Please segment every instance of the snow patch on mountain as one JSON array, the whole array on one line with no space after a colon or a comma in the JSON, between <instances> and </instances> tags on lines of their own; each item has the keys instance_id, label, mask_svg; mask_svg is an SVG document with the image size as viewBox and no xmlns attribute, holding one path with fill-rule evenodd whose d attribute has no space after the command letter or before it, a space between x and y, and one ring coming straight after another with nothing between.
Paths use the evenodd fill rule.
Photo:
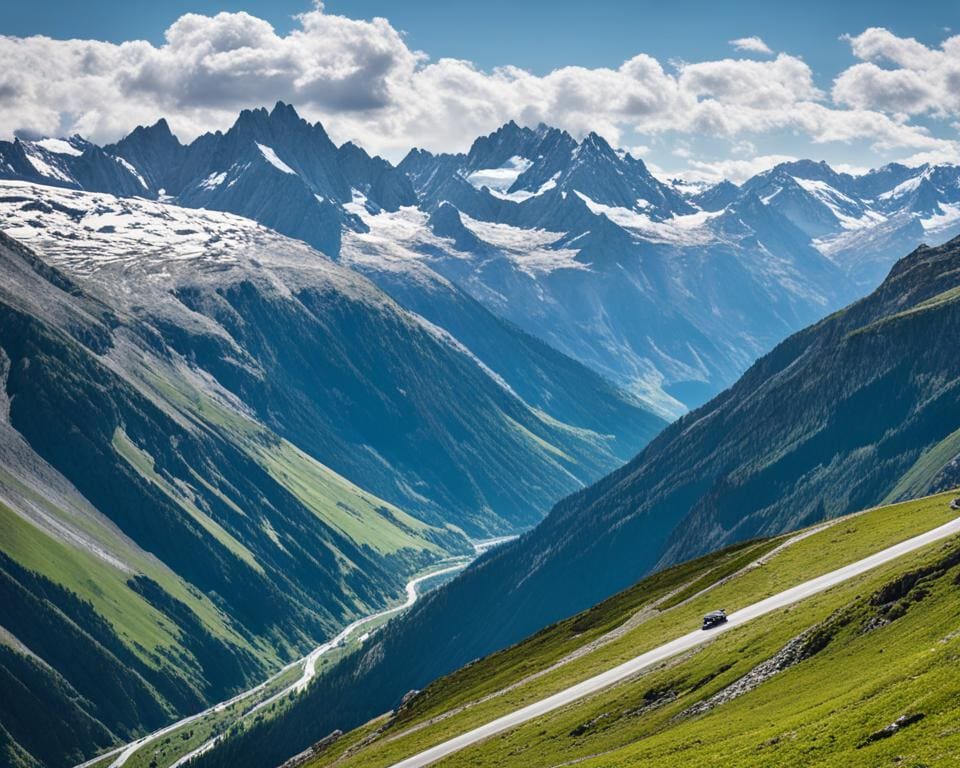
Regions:
<instances>
[{"instance_id":1,"label":"snow patch on mountain","mask_svg":"<svg viewBox=\"0 0 960 768\"><path fill-rule=\"evenodd\" d=\"M461 212L461 218L465 227L484 242L493 246L512 261L520 270L534 277L563 269L587 270L590 266L576 260L578 250L553 246L563 237L563 233L551 232L540 229L527 229L501 223L494 223L472 218Z\"/></svg>"},{"instance_id":2,"label":"snow patch on mountain","mask_svg":"<svg viewBox=\"0 0 960 768\"><path fill-rule=\"evenodd\" d=\"M58 166L49 155L45 158L42 152L38 151L35 146L25 142L24 146L27 159L39 175L59 181L68 183L73 182L72 177Z\"/></svg>"},{"instance_id":3,"label":"snow patch on mountain","mask_svg":"<svg viewBox=\"0 0 960 768\"><path fill-rule=\"evenodd\" d=\"M519 203L542 195L557 186L557 181L560 176L561 172L557 171L554 175L533 191L521 189L510 192L504 192L488 187L489 193L493 196L501 199Z\"/></svg>"},{"instance_id":4,"label":"snow patch on mountain","mask_svg":"<svg viewBox=\"0 0 960 768\"><path fill-rule=\"evenodd\" d=\"M75 147L66 140L54 138L45 138L32 143L50 152L74 156L79 156L83 154L81 150Z\"/></svg>"},{"instance_id":5,"label":"snow patch on mountain","mask_svg":"<svg viewBox=\"0 0 960 768\"><path fill-rule=\"evenodd\" d=\"M132 164L125 159L119 156L114 158L118 164L122 166L126 170L134 177L145 190L150 188L142 176Z\"/></svg>"},{"instance_id":6,"label":"snow patch on mountain","mask_svg":"<svg viewBox=\"0 0 960 768\"><path fill-rule=\"evenodd\" d=\"M253 252L261 268L299 268L343 277L353 275L300 241L285 237L251 220L228 213L201 209L191 209L141 198L120 198L104 193L94 193L24 182L0 181L0 230L45 254L56 264L66 265L73 274L93 275L105 269L123 268L161 277L162 291L169 291L170 283L162 283L163 275L169 277L180 265L192 271L217 270L236 265L250 265ZM348 282L365 283L361 277L356 276Z\"/></svg>"},{"instance_id":7,"label":"snow patch on mountain","mask_svg":"<svg viewBox=\"0 0 960 768\"><path fill-rule=\"evenodd\" d=\"M285 173L292 175L297 175L294 170L280 159L272 148L263 144L256 142L258 148L265 159L276 168Z\"/></svg>"},{"instance_id":8,"label":"snow patch on mountain","mask_svg":"<svg viewBox=\"0 0 960 768\"><path fill-rule=\"evenodd\" d=\"M367 231L349 231L344 234L339 261L362 272L382 272L402 275L404 279L418 284L429 291L445 286L449 286L449 282L429 268L425 254L443 252L447 245L445 240L433 234L427 225L427 215L413 206L401 207L398 211L372 214L361 205L353 209L367 227Z\"/></svg>"},{"instance_id":9,"label":"snow patch on mountain","mask_svg":"<svg viewBox=\"0 0 960 768\"><path fill-rule=\"evenodd\" d=\"M385 212L371 213L365 205L366 199L363 195L354 191L354 202L346 205L347 210L357 215L368 228L367 232L349 233L344 242L351 242L355 248L358 243L396 244L402 246L423 245L436 247L442 245L442 240L431 233L426 223L428 217L423 211L411 206L405 206L394 212Z\"/></svg>"},{"instance_id":10,"label":"snow patch on mountain","mask_svg":"<svg viewBox=\"0 0 960 768\"><path fill-rule=\"evenodd\" d=\"M497 168L478 169L468 174L466 178L475 188L480 189L485 186L493 192L506 193L521 174L533 165L533 161L516 155L508 159L504 164Z\"/></svg>"},{"instance_id":11,"label":"snow patch on mountain","mask_svg":"<svg viewBox=\"0 0 960 768\"><path fill-rule=\"evenodd\" d=\"M595 201L581 192L576 191L576 195L583 200L592 213L604 215L611 221L629 232L649 241L677 245L708 245L717 239L711 230L706 226L710 220L720 216L723 212L698 211L690 214L675 215L662 221L652 219L648 214L622 207L605 205ZM645 200L637 200L638 207L646 208L651 205Z\"/></svg>"},{"instance_id":12,"label":"snow patch on mountain","mask_svg":"<svg viewBox=\"0 0 960 768\"><path fill-rule=\"evenodd\" d=\"M947 229L955 224L960 223L960 203L940 203L940 207L944 212L941 214L935 214L920 220L921 225L926 232L935 233Z\"/></svg>"},{"instance_id":13,"label":"snow patch on mountain","mask_svg":"<svg viewBox=\"0 0 960 768\"><path fill-rule=\"evenodd\" d=\"M916 190L920 186L925 174L920 174L899 184L892 189L879 195L877 199L886 201L896 199Z\"/></svg>"},{"instance_id":14,"label":"snow patch on mountain","mask_svg":"<svg viewBox=\"0 0 960 768\"><path fill-rule=\"evenodd\" d=\"M218 173L214 172L209 175L200 182L200 186L206 189L214 189L222 185L225 181L227 177L227 172L222 172Z\"/></svg>"},{"instance_id":15,"label":"snow patch on mountain","mask_svg":"<svg viewBox=\"0 0 960 768\"><path fill-rule=\"evenodd\" d=\"M876 211L864 210L861 204L823 181L803 178L793 177L798 185L828 207L844 229L860 229L874 225L885 220L886 217ZM852 214L857 211L864 211L860 217Z\"/></svg>"}]
</instances>

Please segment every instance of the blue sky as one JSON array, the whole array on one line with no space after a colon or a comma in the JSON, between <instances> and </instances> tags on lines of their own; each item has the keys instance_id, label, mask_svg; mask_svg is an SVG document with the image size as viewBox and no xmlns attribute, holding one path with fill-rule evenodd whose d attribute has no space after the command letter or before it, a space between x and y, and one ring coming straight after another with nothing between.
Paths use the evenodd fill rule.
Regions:
<instances>
[{"instance_id":1,"label":"blue sky","mask_svg":"<svg viewBox=\"0 0 960 768\"><path fill-rule=\"evenodd\" d=\"M839 40L842 33L856 34L871 26L884 26L902 37L913 37L930 45L944 38L944 26L954 22L960 32L960 0L937 2L810 0L798 2L700 0L644 2L624 0L525 0L485 0L481 2L422 0L327 0L326 11L362 19L383 16L406 33L409 44L437 58L442 56L468 59L485 68L511 63L541 74L562 65L615 66L638 52L646 52L664 61L675 58L699 60L729 55L728 40L757 34L775 49L802 55L824 84L836 70L851 63L850 48ZM161 44L164 30L187 11L211 15L221 11L246 11L267 20L283 33L296 26L292 17L310 7L301 0L263 0L247 2L220 2L216 0L84 0L81 14L69 0L32 0L10 4L3 12L3 33L17 35L43 34L58 38L87 37L118 42L140 38Z\"/></svg>"},{"instance_id":2,"label":"blue sky","mask_svg":"<svg viewBox=\"0 0 960 768\"><path fill-rule=\"evenodd\" d=\"M411 144L452 150L505 119L552 122L579 134L594 128L669 173L688 170L735 175L783 156L808 156L856 168L896 159L950 156L956 151L957 109L950 103L960 65L960 44L941 49L955 21L960 32L960 2L726 2L722 0L658 3L594 0L590 2L446 1L328 0L320 11L306 2L141 1L86 0L79 14L75 3L33 0L4 8L1 32L7 35L7 86L0 73L0 131L29 133L76 130L103 139L164 114L186 139L206 128L224 128L235 109L281 98L292 101L307 117L322 120L336 140L355 139L395 160ZM17 42L33 34L80 42L43 46ZM219 19L208 26L182 23L185 13ZM753 36L769 50L732 45L730 41ZM73 81L87 93L85 102L67 87ZM57 100L50 83L61 84L68 97ZM145 39L150 48L118 44ZM440 66L443 58L458 60L462 66ZM173 44L166 37L174 24L179 32ZM197 47L210 48L203 58L192 56ZM92 46L90 41L108 41L113 47ZM378 15L388 23L369 24ZM26 86L42 76L42 86ZM863 34L876 27L885 34Z\"/></svg>"}]
</instances>

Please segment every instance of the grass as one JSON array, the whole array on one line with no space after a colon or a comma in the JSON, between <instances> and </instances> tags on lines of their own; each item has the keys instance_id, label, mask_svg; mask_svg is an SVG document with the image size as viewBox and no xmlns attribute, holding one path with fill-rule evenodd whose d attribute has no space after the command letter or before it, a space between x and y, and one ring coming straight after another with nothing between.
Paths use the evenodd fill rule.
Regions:
<instances>
[{"instance_id":1,"label":"grass","mask_svg":"<svg viewBox=\"0 0 960 768\"><path fill-rule=\"evenodd\" d=\"M960 286L956 286L900 311L881 317L849 333L850 338L856 336L874 331L886 325L926 312L938 310L960 300Z\"/></svg>"},{"instance_id":2,"label":"grass","mask_svg":"<svg viewBox=\"0 0 960 768\"><path fill-rule=\"evenodd\" d=\"M788 537L777 537L777 538L748 543L741 549L737 549L698 578L691 581L658 604L658 610L665 610L681 604L708 588L714 586L720 582L745 568L788 540Z\"/></svg>"},{"instance_id":3,"label":"grass","mask_svg":"<svg viewBox=\"0 0 960 768\"><path fill-rule=\"evenodd\" d=\"M775 543L754 543L725 554L721 560L704 559L648 579L605 604L595 625L587 612L430 685L412 709L381 734L374 733L384 722L371 724L330 747L313 765L383 767L603 671L696 627L702 614L720 605L732 611L951 520L949 502L953 494L942 495L882 508L844 519L775 553L762 567L751 568L699 595L706 584L718 582ZM929 549L722 636L699 652L583 702L547 716L443 761L441 765L553 766L574 759L648 744L647 737L657 733L671 745L651 758L663 765L701 765L678 758L677 750L692 739L710 740L690 733L670 741L682 728L669 722L679 709L729 684L761 660L769 658L791 638L843 606L867 595L886 579L931 556ZM531 678L531 672L547 670L563 654L626 620L639 608L670 592L692 595L687 601L663 606L616 638L569 662ZM642 708L649 692L681 678L683 692L703 682L675 705L665 706L657 715L621 717L618 713ZM578 740L570 737L569 732L603 714L618 726L602 726ZM646 765L647 751L638 756L596 758L596 765ZM367 735L373 741L347 755L347 747ZM579 621L587 627L579 637L569 631ZM754 693L719 709L741 707ZM430 722L431 717L459 708L456 714ZM516 687L491 698L489 694L512 684ZM954 605L952 617L956 628L959 612ZM722 753L712 753L715 766ZM712 713L697 721L711 721ZM755 717L767 717L762 708Z\"/></svg>"},{"instance_id":4,"label":"grass","mask_svg":"<svg viewBox=\"0 0 960 768\"><path fill-rule=\"evenodd\" d=\"M255 458L271 475L274 479L299 499L327 525L339 531L360 546L368 546L382 554L392 554L404 549L426 550L442 556L446 552L427 538L431 527L396 507L366 492L285 440L281 440L275 444L269 445L258 443L255 452Z\"/></svg>"},{"instance_id":5,"label":"grass","mask_svg":"<svg viewBox=\"0 0 960 768\"><path fill-rule=\"evenodd\" d=\"M187 372L174 366L169 366L160 373L149 366L133 367L137 377L132 377L134 382L140 382L139 390L166 413L182 422L185 417L195 424L213 426L234 435L254 435L264 428L251 417L237 408L219 400L196 385L188 377Z\"/></svg>"},{"instance_id":6,"label":"grass","mask_svg":"<svg viewBox=\"0 0 960 768\"><path fill-rule=\"evenodd\" d=\"M230 439L327 525L337 530L361 547L367 546L381 554L390 555L405 549L447 554L435 540L451 535L423 522L385 501L365 491L284 439L279 438L254 418L220 401L195 385L176 369L169 369L163 377L148 370L140 371L144 391L155 401L162 401L167 412L177 409L174 414L214 429Z\"/></svg>"},{"instance_id":7,"label":"grass","mask_svg":"<svg viewBox=\"0 0 960 768\"><path fill-rule=\"evenodd\" d=\"M27 569L36 572L76 593L110 624L120 640L150 667L170 669L170 659L183 659L182 684L190 685L192 657L183 645L178 626L128 585L129 578L141 573L159 584L169 595L187 605L212 635L251 652L268 669L277 670L288 651L283 638L242 634L209 597L182 580L162 562L128 538L78 494L49 495L30 487L29 482L0 469L0 480L10 491L16 509L35 510L39 516L24 517L0 502L0 550ZM337 530L361 546L385 556L399 554L399 564L407 571L428 559L448 565L446 545L463 552L469 548L466 536L455 528L437 529L368 493L281 439L243 412L196 387L188 379L147 377L139 385L168 414L190 430L215 430L255 460L328 526ZM253 552L193 502L196 490L216 494L239 520L250 513L197 472L172 480L157 471L153 457L118 428L111 443L119 458L170 498L213 537L255 570L263 571ZM232 727L248 702L189 725L166 737L162 749L173 760L204 742L216 729ZM317 665L320 672L360 645L355 637L347 646L330 651ZM144 748L129 765L138 765L152 750ZM266 535L279 545L278 535L264 522ZM15 639L0 633L0 642L17 647ZM48 518L49 526L34 520ZM433 557L410 556L426 552ZM147 767L155 756L142 761ZM279 700L273 710L286 704Z\"/></svg>"},{"instance_id":8,"label":"grass","mask_svg":"<svg viewBox=\"0 0 960 768\"><path fill-rule=\"evenodd\" d=\"M686 585L695 583L705 575L717 570L718 578L729 571L731 563L739 562L743 557L760 556L758 546L771 547L749 542L670 568L603 602L583 613L545 629L524 642L485 658L431 684L404 714L403 725L411 725L463 704L491 694L532 674L540 673L569 654L620 626L633 613L671 595Z\"/></svg>"},{"instance_id":9,"label":"grass","mask_svg":"<svg viewBox=\"0 0 960 768\"><path fill-rule=\"evenodd\" d=\"M884 747L859 748L866 738L902 714L942 710L927 699L932 695L956 695L960 690L953 667L960 642L941 643L957 627L956 588L949 578L938 584L936 593L912 608L903 622L863 635L860 622L854 622L827 646L827 650L770 679L749 693L719 706L704 716L682 716L693 702L705 700L774 654L792 638L847 606L862 606L870 594L906 569L939 556L939 549L887 566L775 616L768 616L736 632L718 638L705 649L584 702L528 724L502 738L468 750L443 763L449 766L550 766L592 755L585 766L714 766L720 764L793 766L858 764L881 765L877 755ZM657 695L668 690L677 698L657 707Z\"/></svg>"},{"instance_id":10,"label":"grass","mask_svg":"<svg viewBox=\"0 0 960 768\"><path fill-rule=\"evenodd\" d=\"M225 732L247 712L253 705L268 698L292 683L300 674L300 666L295 666L271 681L259 694L216 712L211 712L198 720L185 725L171 732L162 738L149 743L133 753L125 765L129 768L156 768L170 766L177 760L219 734ZM273 714L283 708L285 701L279 700L263 710L265 714Z\"/></svg>"},{"instance_id":11,"label":"grass","mask_svg":"<svg viewBox=\"0 0 960 768\"><path fill-rule=\"evenodd\" d=\"M924 488L928 488L941 469L949 463L952 458L960 454L960 428L936 444L925 450L888 495L886 501L891 501L920 493Z\"/></svg>"},{"instance_id":12,"label":"grass","mask_svg":"<svg viewBox=\"0 0 960 768\"><path fill-rule=\"evenodd\" d=\"M142 550L92 509L82 497L61 496L54 501L45 497L0 469L0 480L27 504L42 514L67 525L87 541L76 544L26 520L6 505L0 504L0 549L23 567L36 572L76 593L89 602L113 627L124 643L149 665L156 667L161 663L155 652L160 649L179 651L179 628L126 584L134 573L144 574L161 585L168 594L189 606L212 635L246 649L270 663L277 663L275 650L267 643L255 644L235 630L225 615L204 595L187 584L160 561Z\"/></svg>"},{"instance_id":13,"label":"grass","mask_svg":"<svg viewBox=\"0 0 960 768\"><path fill-rule=\"evenodd\" d=\"M884 317L859 330L863 331L875 328L883 323L894 321L923 312L940 308L953 302L960 300L960 285L952 288L931 297L913 306L901 311Z\"/></svg>"},{"instance_id":14,"label":"grass","mask_svg":"<svg viewBox=\"0 0 960 768\"><path fill-rule=\"evenodd\" d=\"M189 586L161 562L141 549L91 508L86 500L78 494L73 497L68 494L49 499L7 471L0 469L0 483L31 507L54 519L61 521L87 539L91 546L96 547L138 572L147 575L162 586L172 596L188 605L200 618L211 633L268 658L274 658L273 650L269 645L258 650L232 628L224 615L208 598ZM37 570L57 582L59 570L49 566L65 561L65 556L49 557L41 555L43 545L35 536L49 536L43 529L37 528L31 536L33 554L29 561L0 545L0 549L31 570ZM61 582L64 586L83 594L83 584L74 577L82 574L82 569L75 569L71 574L71 581ZM105 559L97 557L95 562L108 565ZM135 599L142 601L138 594Z\"/></svg>"},{"instance_id":15,"label":"grass","mask_svg":"<svg viewBox=\"0 0 960 768\"><path fill-rule=\"evenodd\" d=\"M508 426L534 445L546 456L554 460L561 459L569 463L575 463L573 459L561 449L553 445L543 438L535 434L526 427L504 413L503 417Z\"/></svg>"},{"instance_id":16,"label":"grass","mask_svg":"<svg viewBox=\"0 0 960 768\"><path fill-rule=\"evenodd\" d=\"M23 519L4 504L0 502L0 549L21 565L73 590L83 599L89 601L99 613L113 625L124 642L146 662L157 665L156 651L162 648L173 649L177 647L179 631L173 623L127 586L126 582L131 575L86 550L66 545Z\"/></svg>"},{"instance_id":17,"label":"grass","mask_svg":"<svg viewBox=\"0 0 960 768\"><path fill-rule=\"evenodd\" d=\"M117 427L113 439L113 445L118 454L146 479L155 485L186 512L221 544L252 568L259 573L264 573L262 566L258 563L254 554L220 525L197 507L189 497L180 489L156 472L154 460L152 456L129 439L122 429Z\"/></svg>"},{"instance_id":18,"label":"grass","mask_svg":"<svg viewBox=\"0 0 960 768\"><path fill-rule=\"evenodd\" d=\"M116 756L106 756L101 759L89 765L88 768L106 768L111 765Z\"/></svg>"}]
</instances>

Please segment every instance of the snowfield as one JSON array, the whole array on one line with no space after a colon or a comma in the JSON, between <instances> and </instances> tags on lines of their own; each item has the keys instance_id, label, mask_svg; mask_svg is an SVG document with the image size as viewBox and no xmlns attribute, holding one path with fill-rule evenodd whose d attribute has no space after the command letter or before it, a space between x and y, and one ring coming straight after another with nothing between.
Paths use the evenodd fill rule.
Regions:
<instances>
[{"instance_id":1,"label":"snowfield","mask_svg":"<svg viewBox=\"0 0 960 768\"><path fill-rule=\"evenodd\" d=\"M334 262L305 243L281 235L246 218L222 212L188 208L141 198L125 198L22 182L0 181L0 230L36 250L69 274L88 277L94 287L126 305L185 310L169 293L181 280L195 282L207 280L223 285L235 280L254 279L269 282L275 290L285 294L299 285L328 285L369 302L381 303L387 298L359 274Z\"/></svg>"},{"instance_id":2,"label":"snowfield","mask_svg":"<svg viewBox=\"0 0 960 768\"><path fill-rule=\"evenodd\" d=\"M532 160L518 156L513 156L499 168L482 169L474 171L466 176L467 180L475 187L479 189L485 186L493 191L505 194L521 174L533 165Z\"/></svg>"},{"instance_id":3,"label":"snowfield","mask_svg":"<svg viewBox=\"0 0 960 768\"><path fill-rule=\"evenodd\" d=\"M578 250L574 249L552 247L562 238L564 234L540 229L530 230L499 223L487 222L472 218L465 214L460 214L465 227L483 241L495 247L520 270L532 276L547 274L560 269L569 269L582 270L589 269L589 265L577 261Z\"/></svg>"},{"instance_id":4,"label":"snowfield","mask_svg":"<svg viewBox=\"0 0 960 768\"><path fill-rule=\"evenodd\" d=\"M675 215L663 221L656 221L646 214L626 208L601 204L579 191L576 193L593 213L604 215L613 222L639 237L652 242L689 246L708 245L719 240L707 225L711 220L722 215L723 211L714 212L700 211L691 214ZM648 208L650 204L645 200L637 200L638 207Z\"/></svg>"}]
</instances>

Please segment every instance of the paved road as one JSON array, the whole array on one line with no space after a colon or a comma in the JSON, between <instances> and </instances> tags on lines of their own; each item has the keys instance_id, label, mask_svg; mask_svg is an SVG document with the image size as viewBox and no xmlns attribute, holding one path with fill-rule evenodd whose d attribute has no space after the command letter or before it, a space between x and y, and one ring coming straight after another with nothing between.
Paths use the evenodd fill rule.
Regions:
<instances>
[{"instance_id":1,"label":"paved road","mask_svg":"<svg viewBox=\"0 0 960 768\"><path fill-rule=\"evenodd\" d=\"M456 752L604 689L656 664L704 643L721 633L726 632L768 613L791 605L925 546L960 532L960 518L890 547L866 558L813 579L733 613L726 624L710 631L696 630L549 697L534 703L395 764L392 768L422 768Z\"/></svg>"},{"instance_id":2,"label":"paved road","mask_svg":"<svg viewBox=\"0 0 960 768\"><path fill-rule=\"evenodd\" d=\"M335 648L360 628L374 621L402 611L412 606L418 598L418 587L422 582L463 569L467 563L462 563L429 573L408 582L406 586L406 601L401 605L365 617L350 624L333 639L315 649L303 660L304 670L300 678L289 686L255 705L244 714L245 718L292 692L302 692L316 674L316 665L321 656ZM209 740L173 763L170 768L178 768L192 759L212 749L223 736L218 736ZM116 761L108 768L113 768L123 764Z\"/></svg>"},{"instance_id":3,"label":"paved road","mask_svg":"<svg viewBox=\"0 0 960 768\"><path fill-rule=\"evenodd\" d=\"M374 621L407 609L415 603L418 597L418 587L425 581L464 569L470 562L463 562L424 575L410 581L406 586L406 599L403 604L371 615L358 620L349 625L331 640L317 647L306 656L286 666L266 681L233 697L146 735L132 742L100 755L74 767L86 768L111 756L116 756L107 768L120 768L142 747L163 737L212 713L217 713L260 692L278 677L299 665L303 665L303 672L299 678L279 692L259 703L245 714L245 716L266 706L287 694L304 690L315 675L317 660L344 641L360 628ZM215 744L215 740L210 740L171 766L175 768L187 760L208 750ZM479 553L512 537L474 543L475 551Z\"/></svg>"},{"instance_id":4,"label":"paved road","mask_svg":"<svg viewBox=\"0 0 960 768\"><path fill-rule=\"evenodd\" d=\"M408 582L406 586L406 600L404 604L391 608L356 621L347 627L332 640L314 649L310 654L294 664L304 663L304 672L296 682L252 707L241 718L245 718L281 698L294 691L302 692L316 674L316 664L320 657L343 642L357 630L373 621L402 611L412 606L418 598L418 587L425 581L464 569L468 563L459 564L429 573ZM209 740L171 764L170 768L179 768L192 759L210 750L221 740L222 736L218 736ZM517 538L514 534L473 542L475 554L478 556L495 547ZM259 686L209 710L219 711L263 688L268 683L264 683ZM191 721L190 717L164 730L162 735ZM124 763L115 761L108 768L118 768ZM287 665L278 675L289 669L291 665ZM193 719L207 713L200 713L192 718ZM150 738L156 738L158 734L152 734ZM142 744L132 750L131 755ZM360 637L363 643L366 635Z\"/></svg>"}]
</instances>

